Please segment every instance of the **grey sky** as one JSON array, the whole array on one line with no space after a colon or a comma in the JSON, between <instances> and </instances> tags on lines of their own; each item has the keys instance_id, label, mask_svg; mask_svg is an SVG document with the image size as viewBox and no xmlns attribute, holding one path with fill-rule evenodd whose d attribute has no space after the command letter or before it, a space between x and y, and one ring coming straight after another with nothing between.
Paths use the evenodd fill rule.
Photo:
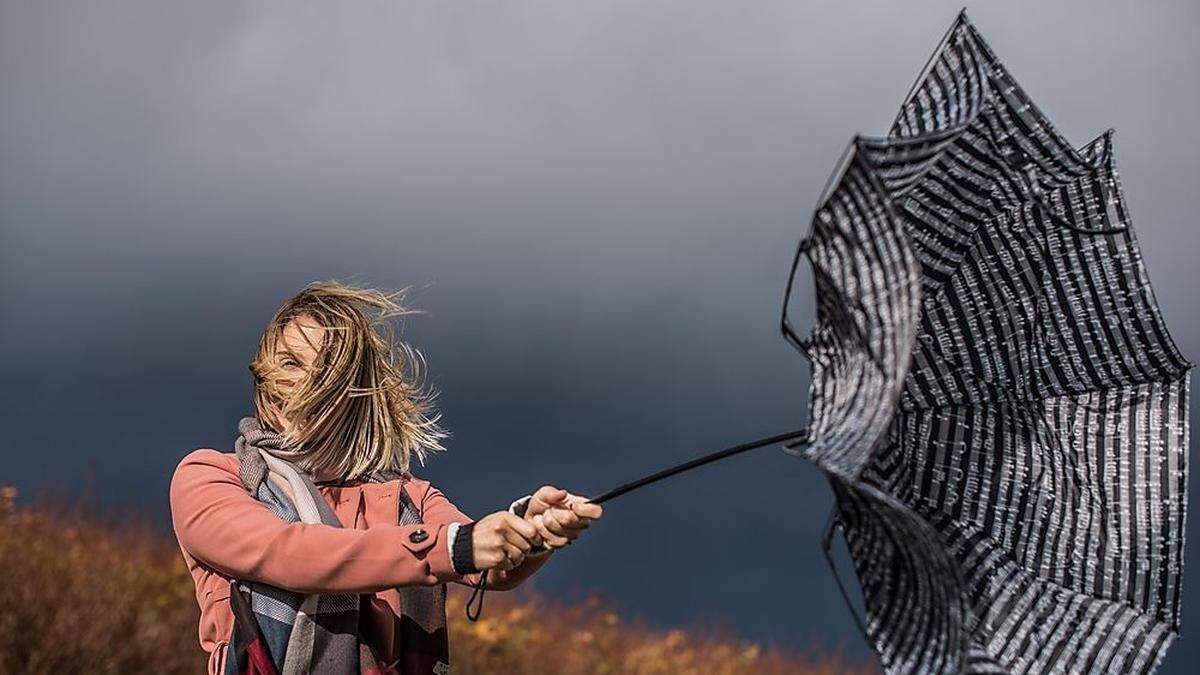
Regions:
<instances>
[{"instance_id":1,"label":"grey sky","mask_svg":"<svg viewBox=\"0 0 1200 675\"><path fill-rule=\"evenodd\" d=\"M310 280L334 277L386 287L415 286L414 303L431 314L411 320L408 335L427 355L454 440L423 472L471 513L480 514L545 481L593 492L702 450L802 425L808 368L777 334L779 304L793 247L842 148L853 133L883 134L916 74L960 7L955 3L629 1L272 3L259 1L167 3L144 0L0 1L0 420L5 466L0 478L30 492L72 490L86 484L165 523L165 487L177 459L196 446L230 447L237 417L248 410L246 360L262 325L282 298ZM594 589L658 624L721 623L750 637L863 649L821 560L816 540L831 498L818 473L802 463L768 450L616 502L590 542L548 567L538 586L554 594ZM1159 301L1185 355L1200 356L1196 261L1200 238L1192 213L1200 166L1192 141L1200 98L1195 3L985 3L968 7L975 24L1038 103L1078 145L1115 126L1118 164ZM1168 655L1168 673L1200 658L1190 618L1200 605L1200 583L1185 586L1185 637ZM1195 567L1195 525L1188 556Z\"/></svg>"}]
</instances>

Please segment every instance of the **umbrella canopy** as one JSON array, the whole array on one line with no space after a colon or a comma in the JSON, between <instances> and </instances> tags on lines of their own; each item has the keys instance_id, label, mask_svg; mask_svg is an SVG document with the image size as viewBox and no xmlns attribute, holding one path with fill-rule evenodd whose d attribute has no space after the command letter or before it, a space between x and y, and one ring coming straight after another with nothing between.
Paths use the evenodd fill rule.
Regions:
<instances>
[{"instance_id":1,"label":"umbrella canopy","mask_svg":"<svg viewBox=\"0 0 1200 675\"><path fill-rule=\"evenodd\" d=\"M1111 132L1077 150L1041 114L962 14L912 89L888 138L855 138L825 193L798 252L792 277L811 265L817 296L817 321L810 335L798 335L784 310L784 334L813 361L808 457L827 474L836 495L836 512L864 593L866 635L888 673L1150 672L1178 632L1186 492L1188 364L1170 338L1149 286L1114 164Z\"/></svg>"}]
</instances>

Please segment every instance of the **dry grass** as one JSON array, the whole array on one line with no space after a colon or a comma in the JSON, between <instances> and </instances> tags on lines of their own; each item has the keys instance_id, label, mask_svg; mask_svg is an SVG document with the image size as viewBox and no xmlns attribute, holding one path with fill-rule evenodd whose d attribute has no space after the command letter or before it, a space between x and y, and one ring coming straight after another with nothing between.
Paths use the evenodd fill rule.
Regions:
<instances>
[{"instance_id":1,"label":"dry grass","mask_svg":"<svg viewBox=\"0 0 1200 675\"><path fill-rule=\"evenodd\" d=\"M12 488L0 488L0 614L0 673L202 673L204 660L196 639L197 610L191 580L174 543L144 527L117 527L77 513L14 506ZM454 593L449 613L454 669L459 675L514 673L677 675L805 674L810 675L873 671L872 667L849 665L835 658L803 657L733 639L677 630L660 631L624 621L595 599L570 605L550 602L531 594L488 594L486 613L478 623L467 623L461 611L462 593Z\"/></svg>"}]
</instances>

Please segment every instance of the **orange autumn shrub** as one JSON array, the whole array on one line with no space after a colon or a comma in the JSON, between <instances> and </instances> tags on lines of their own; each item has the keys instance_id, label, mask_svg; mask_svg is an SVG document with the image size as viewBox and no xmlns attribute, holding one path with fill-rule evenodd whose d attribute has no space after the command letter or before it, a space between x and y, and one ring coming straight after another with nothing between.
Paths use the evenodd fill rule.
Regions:
<instances>
[{"instance_id":1,"label":"orange autumn shrub","mask_svg":"<svg viewBox=\"0 0 1200 675\"><path fill-rule=\"evenodd\" d=\"M203 673L204 661L196 636L197 609L191 580L173 540L146 527L105 522L77 511L15 506L13 489L0 487L0 592L0 675L32 673ZM596 598L572 604L550 602L533 593L488 593L486 610L478 623L468 623L461 612L466 592L454 590L448 615L455 675L555 673L566 675L745 675L865 673L874 669L825 657L788 654L736 639L680 630L654 630L619 617Z\"/></svg>"},{"instance_id":2,"label":"orange autumn shrub","mask_svg":"<svg viewBox=\"0 0 1200 675\"><path fill-rule=\"evenodd\" d=\"M177 549L144 527L121 528L94 523L80 514L13 507L13 493L9 488L0 500L0 620L0 673L203 673L204 659L199 651L196 626L198 610L190 577Z\"/></svg>"},{"instance_id":3,"label":"orange autumn shrub","mask_svg":"<svg viewBox=\"0 0 1200 675\"><path fill-rule=\"evenodd\" d=\"M752 642L682 630L653 630L638 622L624 621L596 597L574 604L554 603L532 594L488 594L485 611L477 623L467 622L461 607L468 593L457 589L451 592L448 616L451 635L451 658L455 674L468 675L499 673L559 673L566 675L823 675L877 672L871 665L848 663L831 656L789 654L780 649L765 649Z\"/></svg>"}]
</instances>

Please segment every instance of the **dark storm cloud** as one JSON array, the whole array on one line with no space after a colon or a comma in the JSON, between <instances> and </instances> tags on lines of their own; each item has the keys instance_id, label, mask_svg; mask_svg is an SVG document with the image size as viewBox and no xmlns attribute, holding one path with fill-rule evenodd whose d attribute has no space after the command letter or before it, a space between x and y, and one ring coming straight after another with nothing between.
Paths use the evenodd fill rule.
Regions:
<instances>
[{"instance_id":1,"label":"dark storm cloud","mask_svg":"<svg viewBox=\"0 0 1200 675\"><path fill-rule=\"evenodd\" d=\"M411 319L409 335L427 354L454 440L424 472L471 512L480 513L545 480L591 492L701 449L798 426L805 406L806 367L777 336L778 306L793 247L829 170L852 133L883 133L913 78L959 7L948 3L645 2L427 3L101 2L0 3L0 410L6 466L2 477L26 490L69 490L94 479L111 501L138 504L157 520L165 518L165 485L176 460L194 446L229 446L236 416L248 410L246 360L262 325L281 298L312 279L336 277L388 287L415 286L414 302L431 315ZM804 465L770 450L616 503L584 554L568 556L547 570L540 584L551 592L595 588L657 622L722 621L749 635L803 644L814 639L860 647L815 547L829 498L820 478ZM1192 3L1104 7L1089 3L972 6L972 17L1039 104L1080 144L1116 126L1118 161L1160 302L1185 353L1200 354L1194 261L1200 240L1191 212L1200 164L1188 142L1200 100ZM1177 669L1200 653L1187 638L1169 657Z\"/></svg>"}]
</instances>

